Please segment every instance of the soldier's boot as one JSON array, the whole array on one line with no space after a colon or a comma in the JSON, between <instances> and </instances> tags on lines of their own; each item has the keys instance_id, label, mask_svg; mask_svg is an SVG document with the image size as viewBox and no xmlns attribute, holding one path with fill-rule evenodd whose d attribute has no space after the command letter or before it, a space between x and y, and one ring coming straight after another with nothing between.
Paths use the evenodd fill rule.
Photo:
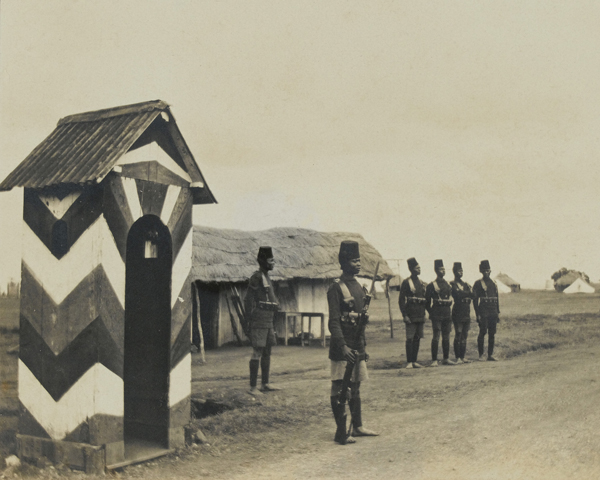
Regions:
<instances>
[{"instance_id":1,"label":"soldier's boot","mask_svg":"<svg viewBox=\"0 0 600 480\"><path fill-rule=\"evenodd\" d=\"M490 361L496 361L496 360L493 356L493 352L495 343L495 339L493 335L489 335L488 342L488 356L487 360Z\"/></svg>"},{"instance_id":2,"label":"soldier's boot","mask_svg":"<svg viewBox=\"0 0 600 480\"><path fill-rule=\"evenodd\" d=\"M273 391L277 391L281 389L269 383L270 369L270 356L262 356L260 361L261 365L261 391L264 392Z\"/></svg>"},{"instance_id":3,"label":"soldier's boot","mask_svg":"<svg viewBox=\"0 0 600 480\"><path fill-rule=\"evenodd\" d=\"M257 385L258 375L259 363L259 359L252 359L249 361L250 379L250 390L248 390L248 393L254 396L262 395L262 393L258 390Z\"/></svg>"},{"instance_id":4,"label":"soldier's boot","mask_svg":"<svg viewBox=\"0 0 600 480\"><path fill-rule=\"evenodd\" d=\"M407 361L406 368L413 368L412 364L413 350L413 341L411 338L410 340L406 340L405 344Z\"/></svg>"},{"instance_id":5,"label":"soldier's boot","mask_svg":"<svg viewBox=\"0 0 600 480\"><path fill-rule=\"evenodd\" d=\"M421 338L417 337L413 339L413 351L412 362L413 368L423 368L421 367L423 366L418 363L417 364L418 353L420 345L420 339Z\"/></svg>"},{"instance_id":6,"label":"soldier's boot","mask_svg":"<svg viewBox=\"0 0 600 480\"><path fill-rule=\"evenodd\" d=\"M331 405L336 425L336 432L334 437L334 441L342 445L350 444L357 442L352 438L347 435L346 426L347 417L345 413L345 406L342 404L338 404L339 396L330 396Z\"/></svg>"},{"instance_id":7,"label":"soldier's boot","mask_svg":"<svg viewBox=\"0 0 600 480\"><path fill-rule=\"evenodd\" d=\"M432 361L430 365L430 367L437 367L438 365L437 357L438 353L439 344L439 340L435 339L432 339L431 344L431 351Z\"/></svg>"},{"instance_id":8,"label":"soldier's boot","mask_svg":"<svg viewBox=\"0 0 600 480\"><path fill-rule=\"evenodd\" d=\"M478 336L477 341L479 357L479 361L483 361L485 360L484 355L484 337L480 336Z\"/></svg>"},{"instance_id":9,"label":"soldier's boot","mask_svg":"<svg viewBox=\"0 0 600 480\"><path fill-rule=\"evenodd\" d=\"M361 399L358 395L357 398L352 398L349 402L350 410L352 414L352 437L365 436L378 436L379 434L369 429L365 428L362 424Z\"/></svg>"}]
</instances>

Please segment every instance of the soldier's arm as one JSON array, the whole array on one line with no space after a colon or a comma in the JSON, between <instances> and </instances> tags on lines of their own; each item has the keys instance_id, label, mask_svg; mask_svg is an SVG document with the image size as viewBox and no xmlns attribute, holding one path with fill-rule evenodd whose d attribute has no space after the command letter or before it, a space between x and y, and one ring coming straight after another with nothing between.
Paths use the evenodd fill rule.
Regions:
<instances>
[{"instance_id":1,"label":"soldier's arm","mask_svg":"<svg viewBox=\"0 0 600 480\"><path fill-rule=\"evenodd\" d=\"M476 281L473 287L473 305L474 309L477 319L479 318L479 295L480 297L479 287L477 282Z\"/></svg>"},{"instance_id":2,"label":"soldier's arm","mask_svg":"<svg viewBox=\"0 0 600 480\"><path fill-rule=\"evenodd\" d=\"M399 306L401 313L403 317L407 317L406 300L407 295L407 291L408 285L407 287L406 281L403 281L400 288L399 297Z\"/></svg>"},{"instance_id":3,"label":"soldier's arm","mask_svg":"<svg viewBox=\"0 0 600 480\"><path fill-rule=\"evenodd\" d=\"M251 321L252 313L256 305L256 296L258 289L258 278L254 275L250 278L248 287L244 299L244 308L245 314L250 322Z\"/></svg>"},{"instance_id":4,"label":"soldier's arm","mask_svg":"<svg viewBox=\"0 0 600 480\"><path fill-rule=\"evenodd\" d=\"M425 291L425 296L426 302L425 307L428 313L432 312L431 311L431 306L434 288L432 283L431 283L426 286Z\"/></svg>"},{"instance_id":5,"label":"soldier's arm","mask_svg":"<svg viewBox=\"0 0 600 480\"><path fill-rule=\"evenodd\" d=\"M343 348L346 344L341 326L341 319L342 313L340 307L342 297L341 290L338 285L333 284L329 289L327 293L327 297L329 309L329 319L328 324L331 335L331 343L341 345Z\"/></svg>"}]
</instances>

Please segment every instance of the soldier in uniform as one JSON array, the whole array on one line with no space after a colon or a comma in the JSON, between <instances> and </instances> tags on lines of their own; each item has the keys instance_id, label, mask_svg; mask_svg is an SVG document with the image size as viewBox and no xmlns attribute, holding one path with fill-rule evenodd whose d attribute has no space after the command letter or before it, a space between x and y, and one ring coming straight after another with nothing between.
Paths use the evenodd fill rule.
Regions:
<instances>
[{"instance_id":1,"label":"soldier in uniform","mask_svg":"<svg viewBox=\"0 0 600 480\"><path fill-rule=\"evenodd\" d=\"M404 280L401 285L399 295L399 305L400 309L406 329L406 351L407 361L406 368L422 368L417 362L420 340L424 335L424 327L426 307L426 300L425 296L426 284L418 278L421 272L420 266L414 257L407 259L408 268L411 273L410 277Z\"/></svg>"},{"instance_id":2,"label":"soldier in uniform","mask_svg":"<svg viewBox=\"0 0 600 480\"><path fill-rule=\"evenodd\" d=\"M474 301L474 306L477 322L479 325L479 334L477 339L479 356L479 361L485 361L484 352L484 345L485 335L488 334L488 361L497 361L493 356L495 337L500 311L498 297L498 291L496 283L490 278L491 272L490 265L488 260L484 260L480 262L479 269L483 276L482 278L476 281L473 287Z\"/></svg>"},{"instance_id":3,"label":"soldier in uniform","mask_svg":"<svg viewBox=\"0 0 600 480\"><path fill-rule=\"evenodd\" d=\"M249 362L250 376L250 389L248 393L255 396L264 392L280 390L269 382L271 354L271 349L277 342L273 321L274 315L279 308L278 301L268 272L274 268L275 262L271 247L261 245L257 257L259 268L250 278L249 286L244 299L245 311L249 321L250 331L250 338L253 349L252 357ZM257 384L259 364L261 368L261 387L259 392Z\"/></svg>"},{"instance_id":4,"label":"soldier in uniform","mask_svg":"<svg viewBox=\"0 0 600 480\"><path fill-rule=\"evenodd\" d=\"M454 365L455 363L449 359L450 341L450 334L452 330L452 319L451 312L452 298L451 296L452 292L451 287L444 278L445 274L445 268L441 259L434 260L434 268L437 278L426 286L426 308L432 323L433 335L431 345L432 362L429 366L434 367L438 367L438 359L439 339L441 333L442 341L443 359L442 364L447 365Z\"/></svg>"},{"instance_id":5,"label":"soldier in uniform","mask_svg":"<svg viewBox=\"0 0 600 480\"><path fill-rule=\"evenodd\" d=\"M364 332L357 341L356 336L358 329L357 321L364 305L365 292L354 276L360 272L361 267L359 249L359 244L354 241L343 241L340 246L339 255L339 260L343 274L330 287L327 293L329 309L329 328L331 335L329 355L331 367L331 405L337 428L334 440L340 444L355 443L353 437L362 436L375 436L379 434L362 426L360 387L361 382L368 379L366 363L365 341ZM352 420L352 436L346 437L344 416L345 406L339 402L347 361L355 361L355 367L352 375L350 387L351 392L349 404Z\"/></svg>"},{"instance_id":6,"label":"soldier in uniform","mask_svg":"<svg viewBox=\"0 0 600 480\"><path fill-rule=\"evenodd\" d=\"M454 280L450 282L452 289L452 295L454 302L452 309L452 318L455 328L454 349L457 364L471 362L465 357L468 333L470 328L471 316L470 318L471 304L473 294L470 285L462 280L463 274L462 264L456 261L453 266Z\"/></svg>"}]
</instances>

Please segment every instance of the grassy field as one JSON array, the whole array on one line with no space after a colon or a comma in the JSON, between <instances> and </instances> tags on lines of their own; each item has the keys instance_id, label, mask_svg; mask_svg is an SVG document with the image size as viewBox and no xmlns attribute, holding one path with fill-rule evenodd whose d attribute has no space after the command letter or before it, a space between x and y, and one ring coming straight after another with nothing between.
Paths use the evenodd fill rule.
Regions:
<instances>
[{"instance_id":1,"label":"grassy field","mask_svg":"<svg viewBox=\"0 0 600 480\"><path fill-rule=\"evenodd\" d=\"M201 365L199 355L193 355L192 387L193 397L233 403L237 408L215 416L194 420L194 424L208 436L211 445L197 445L179 452L177 458L171 457L148 464L138 469L129 466L119 474L124 477L161 478L153 469L170 462L202 463L199 476L225 468L221 463L240 454L264 455L277 450L281 445L289 443L289 432L293 431L297 439L285 449L287 453L316 451L319 447L304 438L313 426L332 423L329 407L327 350L317 346L307 348L278 346L274 349L273 366L273 381L285 386L284 393L265 396L251 403L245 395L250 347L228 347L206 352L207 363ZM600 339L600 295L568 295L541 291L524 291L518 294L501 295L501 318L497 338L497 355L501 360L516 359L521 355L545 349L589 344ZM16 355L6 352L18 343L18 303L14 302L0 305L2 337L0 344L0 369L3 395L0 405L0 458L14 452L14 435L16 428L17 395L16 390ZM376 299L371 306L371 321L367 329L368 349L371 359L368 366L375 374L397 369L404 363L404 330L395 296L391 301L394 323L394 338L390 338L388 304L385 298ZM400 403L416 406L425 399L444 396L458 387L442 382L405 384L400 391L382 391L370 396L369 409L384 412ZM419 359L428 364L431 327L427 321ZM476 325L473 321L466 356L476 357ZM460 385L464 394L477 385ZM478 368L475 364L455 368ZM30 470L23 469L19 474L27 475ZM397 370L400 375L406 375L404 370ZM61 475L71 475L65 471Z\"/></svg>"}]
</instances>

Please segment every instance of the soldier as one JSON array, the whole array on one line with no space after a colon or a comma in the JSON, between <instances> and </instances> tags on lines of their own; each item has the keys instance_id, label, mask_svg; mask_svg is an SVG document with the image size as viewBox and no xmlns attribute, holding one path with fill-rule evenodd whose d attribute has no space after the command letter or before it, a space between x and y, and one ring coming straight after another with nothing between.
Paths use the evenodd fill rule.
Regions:
<instances>
[{"instance_id":1,"label":"soldier","mask_svg":"<svg viewBox=\"0 0 600 480\"><path fill-rule=\"evenodd\" d=\"M480 264L479 269L483 277L475 282L473 289L474 299L474 307L476 315L476 319L479 326L478 345L479 361L485 361L484 352L484 345L485 335L488 334L488 361L497 361L493 356L495 337L500 310L499 311L498 291L496 283L490 278L491 272L490 265L488 260L483 260Z\"/></svg>"},{"instance_id":2,"label":"soldier","mask_svg":"<svg viewBox=\"0 0 600 480\"><path fill-rule=\"evenodd\" d=\"M277 344L277 340L273 323L274 313L280 309L268 271L273 270L275 262L271 247L261 245L257 257L259 268L250 278L249 286L244 299L245 312L248 318L251 331L250 338L253 349L252 357L249 362L250 374L250 389L248 393L254 396L261 395L261 392L280 390L269 382L271 352L272 346ZM259 363L261 368L261 385L260 392L257 386Z\"/></svg>"},{"instance_id":3,"label":"soldier","mask_svg":"<svg viewBox=\"0 0 600 480\"><path fill-rule=\"evenodd\" d=\"M455 327L454 348L456 359L456 363L471 363L466 357L465 358L468 333L470 328L470 314L471 308L470 306L473 295L470 285L462 280L463 274L462 264L456 261L453 266L454 280L450 282L452 289L452 294L454 301L452 309L452 319Z\"/></svg>"},{"instance_id":4,"label":"soldier","mask_svg":"<svg viewBox=\"0 0 600 480\"><path fill-rule=\"evenodd\" d=\"M445 274L445 268L441 259L434 260L434 268L436 275L436 279L426 286L426 308L432 323L433 335L431 345L432 362L429 366L434 367L438 367L438 360L437 360L439 344L440 332L442 337L443 360L442 365L455 365L455 363L449 359L450 341L450 334L452 330L452 322L451 309L452 299L451 297L452 291L451 287L444 278Z\"/></svg>"},{"instance_id":5,"label":"soldier","mask_svg":"<svg viewBox=\"0 0 600 480\"><path fill-rule=\"evenodd\" d=\"M362 426L360 387L361 382L368 379L366 363L365 339L364 332L356 342L356 338L358 317L364 306L365 292L354 276L360 272L361 267L359 249L359 244L354 241L343 241L340 246L339 260L343 274L332 284L327 293L329 309L329 328L331 335L329 355L331 367L331 404L337 428L334 440L340 444L355 443L353 437L362 436L374 436L378 434ZM346 437L344 413L345 405L339 403L339 396L341 392L343 379L346 368L347 361L356 361L350 384L351 393L349 403L352 420L352 437Z\"/></svg>"},{"instance_id":6,"label":"soldier","mask_svg":"<svg viewBox=\"0 0 600 480\"><path fill-rule=\"evenodd\" d=\"M425 296L426 284L418 278L421 272L420 266L414 257L407 259L408 267L412 275L403 281L400 288L399 297L399 305L406 329L406 351L407 361L406 368L422 368L417 362L418 353L420 344L420 339L423 338L426 307L426 300Z\"/></svg>"}]
</instances>

